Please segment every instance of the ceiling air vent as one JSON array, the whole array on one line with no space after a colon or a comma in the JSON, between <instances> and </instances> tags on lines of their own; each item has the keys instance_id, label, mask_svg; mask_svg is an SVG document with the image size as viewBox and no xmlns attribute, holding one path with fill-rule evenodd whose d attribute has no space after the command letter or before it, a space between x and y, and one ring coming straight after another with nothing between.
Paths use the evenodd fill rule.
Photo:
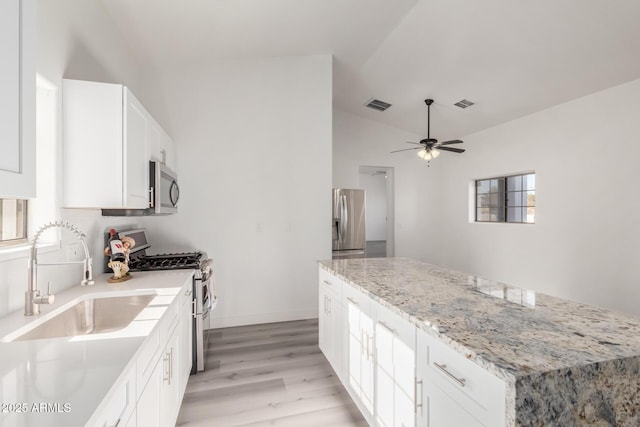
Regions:
<instances>
[{"instance_id":1,"label":"ceiling air vent","mask_svg":"<svg viewBox=\"0 0 640 427\"><path fill-rule=\"evenodd\" d=\"M464 99L460 101L454 104L454 105L463 109L464 109L473 105L474 105L474 103L468 100Z\"/></svg>"},{"instance_id":2,"label":"ceiling air vent","mask_svg":"<svg viewBox=\"0 0 640 427\"><path fill-rule=\"evenodd\" d=\"M367 107L380 111L384 111L390 107L391 107L391 104L377 99L372 98L364 105Z\"/></svg>"}]
</instances>

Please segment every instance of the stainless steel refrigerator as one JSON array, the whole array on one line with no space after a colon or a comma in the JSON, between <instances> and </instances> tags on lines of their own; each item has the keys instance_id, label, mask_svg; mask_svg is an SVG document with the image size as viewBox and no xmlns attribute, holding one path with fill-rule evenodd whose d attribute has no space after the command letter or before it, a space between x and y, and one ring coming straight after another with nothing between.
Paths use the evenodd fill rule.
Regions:
<instances>
[{"instance_id":1,"label":"stainless steel refrigerator","mask_svg":"<svg viewBox=\"0 0 640 427\"><path fill-rule=\"evenodd\" d=\"M332 230L333 238L332 249L334 258L355 255L364 254L366 245L365 234L365 191L358 189L333 189L333 209Z\"/></svg>"}]
</instances>

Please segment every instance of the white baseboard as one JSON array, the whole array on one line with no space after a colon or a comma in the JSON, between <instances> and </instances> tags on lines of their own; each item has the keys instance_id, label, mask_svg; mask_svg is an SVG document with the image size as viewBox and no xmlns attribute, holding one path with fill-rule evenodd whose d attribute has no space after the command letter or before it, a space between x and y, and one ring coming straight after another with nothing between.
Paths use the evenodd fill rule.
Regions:
<instances>
[{"instance_id":1,"label":"white baseboard","mask_svg":"<svg viewBox=\"0 0 640 427\"><path fill-rule=\"evenodd\" d=\"M210 317L210 329L239 326L288 321L300 320L318 318L318 309L313 309L309 310L302 310L272 313L264 313L252 315L229 316L217 318Z\"/></svg>"}]
</instances>

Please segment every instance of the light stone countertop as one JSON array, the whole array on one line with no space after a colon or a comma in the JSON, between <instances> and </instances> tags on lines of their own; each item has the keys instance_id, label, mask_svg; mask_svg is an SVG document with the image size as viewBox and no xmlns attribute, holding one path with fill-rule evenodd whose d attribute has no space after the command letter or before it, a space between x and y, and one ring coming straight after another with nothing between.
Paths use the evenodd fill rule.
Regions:
<instances>
[{"instance_id":1,"label":"light stone countertop","mask_svg":"<svg viewBox=\"0 0 640 427\"><path fill-rule=\"evenodd\" d=\"M84 426L100 404L110 393L122 374L135 364L134 358L149 334L153 331L161 317L183 287L192 280L193 270L173 270L169 271L131 273L135 278L120 284L110 284L106 282L107 274L96 276L96 285L83 287L77 286L57 294L54 304L41 306L42 315L25 317L21 310L0 318L0 406L0 425L4 427L17 427ZM129 326L119 331L101 334L27 341L5 342L6 337L17 329L34 322L65 305L88 296L97 297L127 295L134 293L157 295ZM26 403L27 413L17 413L6 405ZM33 412L42 404L50 404L45 412ZM68 412L64 412L67 403Z\"/></svg>"},{"instance_id":2,"label":"light stone countertop","mask_svg":"<svg viewBox=\"0 0 640 427\"><path fill-rule=\"evenodd\" d=\"M569 426L598 425L639 426L640 421L640 319L613 311L526 290L406 258L370 258L320 261L319 265L419 327L507 382L507 425L538 426Z\"/></svg>"}]
</instances>

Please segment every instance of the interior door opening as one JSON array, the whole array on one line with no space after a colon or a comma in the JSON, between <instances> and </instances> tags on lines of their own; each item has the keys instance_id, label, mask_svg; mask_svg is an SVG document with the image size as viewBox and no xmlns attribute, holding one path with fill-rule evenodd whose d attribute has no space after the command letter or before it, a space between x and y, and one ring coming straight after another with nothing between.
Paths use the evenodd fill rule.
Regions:
<instances>
[{"instance_id":1,"label":"interior door opening","mask_svg":"<svg viewBox=\"0 0 640 427\"><path fill-rule=\"evenodd\" d=\"M366 208L365 212L366 218L365 226L366 230L366 242L365 257L371 258L376 257L394 257L394 233L393 172L393 168L384 166L359 166L359 187L365 190L366 198L365 202Z\"/></svg>"}]
</instances>

